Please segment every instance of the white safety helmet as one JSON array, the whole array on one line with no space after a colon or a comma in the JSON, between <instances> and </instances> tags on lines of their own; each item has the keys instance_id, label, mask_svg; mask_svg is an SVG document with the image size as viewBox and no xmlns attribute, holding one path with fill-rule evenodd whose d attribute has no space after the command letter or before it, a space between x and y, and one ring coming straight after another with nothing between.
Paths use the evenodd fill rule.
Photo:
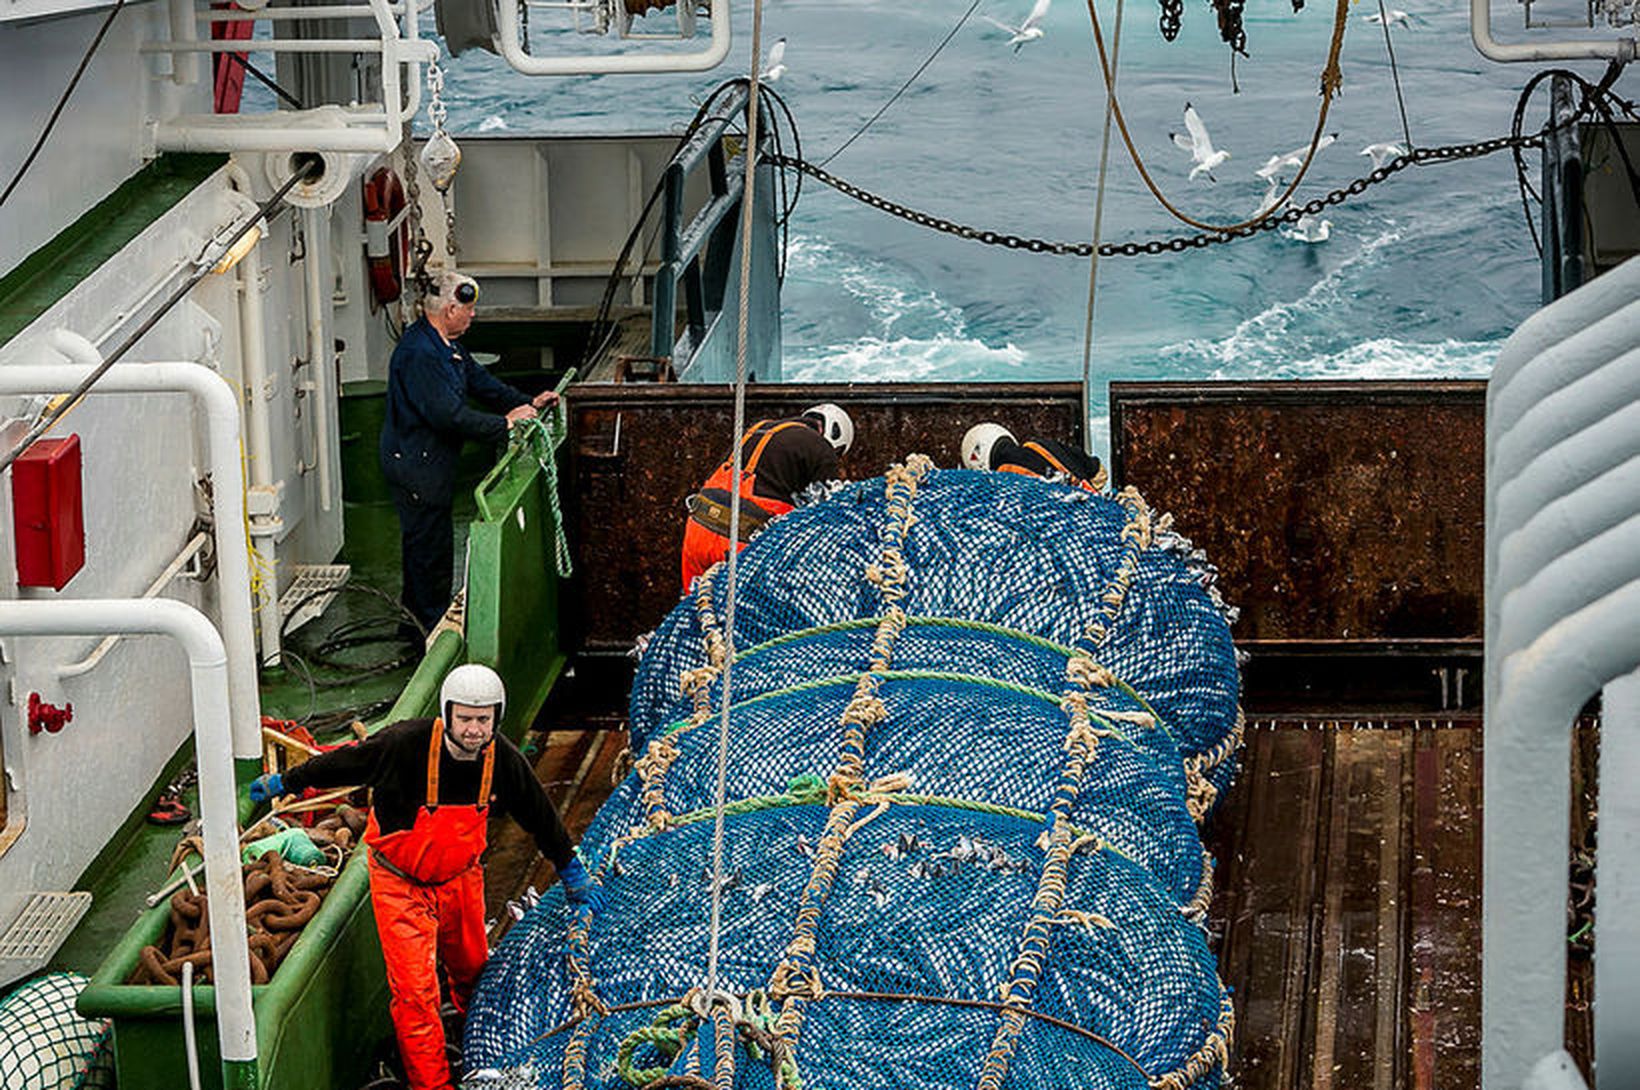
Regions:
<instances>
[{"instance_id":1,"label":"white safety helmet","mask_svg":"<svg viewBox=\"0 0 1640 1090\"><path fill-rule=\"evenodd\" d=\"M995 445L1002 440L1015 441L1014 435L998 423L986 422L972 426L965 434L961 442L961 463L963 468L985 471L991 468L990 460Z\"/></svg>"},{"instance_id":2,"label":"white safety helmet","mask_svg":"<svg viewBox=\"0 0 1640 1090\"><path fill-rule=\"evenodd\" d=\"M455 668L446 675L440 691L440 710L447 726L452 719L452 704L477 707L490 706L495 707L495 727L499 728L505 709L506 696L504 682L492 668L481 664L469 663Z\"/></svg>"},{"instance_id":3,"label":"white safety helmet","mask_svg":"<svg viewBox=\"0 0 1640 1090\"><path fill-rule=\"evenodd\" d=\"M803 416L816 418L821 424L820 433L837 451L839 455L847 453L852 444L854 436L854 427L851 419L845 410L833 403L823 403L808 408L803 412Z\"/></svg>"}]
</instances>

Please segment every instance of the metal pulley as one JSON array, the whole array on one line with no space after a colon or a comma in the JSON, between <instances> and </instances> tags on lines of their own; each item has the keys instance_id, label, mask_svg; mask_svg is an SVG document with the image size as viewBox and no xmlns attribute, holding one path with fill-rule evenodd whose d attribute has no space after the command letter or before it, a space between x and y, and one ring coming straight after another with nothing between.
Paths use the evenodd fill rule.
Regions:
<instances>
[{"instance_id":1,"label":"metal pulley","mask_svg":"<svg viewBox=\"0 0 1640 1090\"><path fill-rule=\"evenodd\" d=\"M447 192L453 182L462 157L460 148L447 132L440 128L429 137L420 152L419 157L423 175L441 194Z\"/></svg>"}]
</instances>

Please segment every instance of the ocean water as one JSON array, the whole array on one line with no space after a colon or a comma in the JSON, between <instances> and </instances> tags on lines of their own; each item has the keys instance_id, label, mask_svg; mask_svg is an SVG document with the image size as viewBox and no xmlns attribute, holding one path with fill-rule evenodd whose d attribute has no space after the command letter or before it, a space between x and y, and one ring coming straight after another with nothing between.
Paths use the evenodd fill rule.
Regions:
<instances>
[{"instance_id":1,"label":"ocean water","mask_svg":"<svg viewBox=\"0 0 1640 1090\"><path fill-rule=\"evenodd\" d=\"M1102 432L1107 380L1484 377L1506 335L1538 305L1538 261L1521 213L1511 158L1505 153L1478 160L1409 168L1327 215L1332 235L1317 245L1273 234L1180 254L1101 260L1094 324L1094 426ZM794 217L783 311L785 376L817 381L1076 379L1081 376L1089 262L988 247L899 222L807 179ZM1015 53L983 14L1017 24L1030 0L987 0L910 90L828 168L859 185L928 212L979 227L1074 242L1090 239L1104 100L1086 5L1057 0L1042 23L1046 35ZM1221 221L1242 220L1260 204L1265 184L1252 173L1269 156L1306 144L1315 122L1320 72L1332 29L1332 7L1314 2L1296 15L1286 0L1248 0L1248 55L1232 68L1209 5L1191 2L1179 41L1163 42L1152 3L1126 6L1117 88L1139 151L1161 188L1193 216ZM966 0L892 4L862 0L767 0L763 41L786 37L788 71L776 86L795 114L805 156L818 162L838 147L896 90L968 8ZM528 79L485 52L469 51L447 65L451 130L545 133L677 131L716 83L748 68L750 3L736 3L737 37L730 61L711 74ZM1414 18L1391 30L1413 140L1422 146L1505 135L1517 95L1531 70L1484 61L1468 41L1466 5L1397 0ZM1344 85L1326 126L1339 140L1320 153L1296 198L1301 202L1367 172L1366 144L1403 138L1382 28L1366 21L1375 0L1353 4L1342 59ZM1114 243L1188 232L1154 202L1119 142L1111 147L1103 238ZM1188 180L1190 157L1170 142L1190 101L1231 159L1209 179ZM604 41L537 31L536 50L608 48ZM1116 6L1100 0L1108 43ZM1541 94L1527 118L1537 125L1546 108Z\"/></svg>"}]
</instances>

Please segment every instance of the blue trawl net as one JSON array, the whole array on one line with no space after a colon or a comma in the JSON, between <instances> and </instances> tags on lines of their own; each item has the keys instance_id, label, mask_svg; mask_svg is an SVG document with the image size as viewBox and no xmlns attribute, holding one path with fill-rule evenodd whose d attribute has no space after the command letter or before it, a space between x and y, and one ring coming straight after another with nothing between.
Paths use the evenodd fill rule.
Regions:
<instances>
[{"instance_id":1,"label":"blue trawl net","mask_svg":"<svg viewBox=\"0 0 1640 1090\"><path fill-rule=\"evenodd\" d=\"M596 817L580 846L608 898L602 913L573 915L554 889L511 930L491 959L468 1013L465 1053L469 1087L640 1087L667 1077L673 1085L1039 1088L1219 1087L1228 1047L1230 1007L1200 925L1212 873L1196 827L1232 776L1239 729L1237 670L1224 607L1200 558L1133 494L1098 495L1013 475L933 470L919 458L775 521L739 555L721 858L713 861L728 603L725 566L703 576L652 637L631 696L634 768ZM716 992L706 993L715 892L720 903Z\"/></svg>"}]
</instances>

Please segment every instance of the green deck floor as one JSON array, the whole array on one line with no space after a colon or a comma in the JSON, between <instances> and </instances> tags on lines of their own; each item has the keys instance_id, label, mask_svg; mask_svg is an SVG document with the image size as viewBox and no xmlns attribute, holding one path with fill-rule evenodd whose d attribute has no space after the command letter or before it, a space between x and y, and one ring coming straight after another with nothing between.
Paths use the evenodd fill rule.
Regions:
<instances>
[{"instance_id":1,"label":"green deck floor","mask_svg":"<svg viewBox=\"0 0 1640 1090\"><path fill-rule=\"evenodd\" d=\"M166 881L171 854L186 827L153 825L142 820L157 795L193 758L190 738L147 794L145 803L75 885L94 892L94 903L52 960L51 968L91 975L146 907L145 898ZM313 697L303 676L294 668L267 670L260 675L262 713L286 720L324 716L337 710L392 701L404 687L415 667L408 663L395 670L346 683L317 688ZM398 528L392 505L380 502L345 506L345 547L338 561L353 566L349 582L376 587L396 599L399 585ZM363 618L389 615L390 605L366 594L341 593L321 617L291 634L290 645L298 650L313 647L338 627ZM464 552L467 523L474 513L470 490L459 491L455 514L457 557ZM380 660L382 649L367 647L354 650L355 661ZM197 815L197 792L190 788L183 799ZM320 738L339 738L347 735L345 724ZM323 681L327 672L316 668L316 678Z\"/></svg>"}]
</instances>

